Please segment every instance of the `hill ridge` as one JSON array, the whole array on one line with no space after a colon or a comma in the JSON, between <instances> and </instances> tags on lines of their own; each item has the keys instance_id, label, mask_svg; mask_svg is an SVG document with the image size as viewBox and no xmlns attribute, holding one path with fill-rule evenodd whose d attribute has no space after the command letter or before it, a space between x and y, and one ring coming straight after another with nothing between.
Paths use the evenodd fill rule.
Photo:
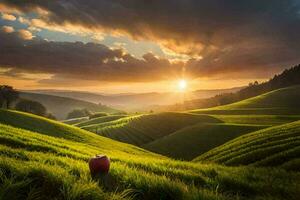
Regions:
<instances>
[{"instance_id":1,"label":"hill ridge","mask_svg":"<svg viewBox=\"0 0 300 200\"><path fill-rule=\"evenodd\" d=\"M211 108L190 110L188 112L192 113L213 114L274 114L278 114L282 115L287 114L291 115L300 114L300 101L297 99L300 99L300 85L299 85L289 87L277 89L254 97L230 104Z\"/></svg>"},{"instance_id":2,"label":"hill ridge","mask_svg":"<svg viewBox=\"0 0 300 200\"><path fill-rule=\"evenodd\" d=\"M299 158L300 156L300 119L298 121L268 128L250 133L236 138L228 142L205 153L194 159L194 161L203 162L212 162L221 163L227 165L242 165L265 166L277 166L285 165L285 168L297 170L300 166Z\"/></svg>"}]
</instances>

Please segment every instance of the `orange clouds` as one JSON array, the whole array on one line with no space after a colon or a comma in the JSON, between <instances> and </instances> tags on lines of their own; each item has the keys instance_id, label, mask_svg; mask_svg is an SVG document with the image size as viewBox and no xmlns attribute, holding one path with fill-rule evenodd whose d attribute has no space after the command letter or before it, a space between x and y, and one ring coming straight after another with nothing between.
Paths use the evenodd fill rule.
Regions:
<instances>
[{"instance_id":1,"label":"orange clouds","mask_svg":"<svg viewBox=\"0 0 300 200\"><path fill-rule=\"evenodd\" d=\"M18 36L22 39L25 40L32 40L34 36L33 36L31 32L25 29L21 29L17 31ZM15 31L15 29L11 26L3 26L2 29L3 32L6 33L14 33Z\"/></svg>"},{"instance_id":2,"label":"orange clouds","mask_svg":"<svg viewBox=\"0 0 300 200\"><path fill-rule=\"evenodd\" d=\"M3 26L2 29L5 33L10 33L14 32L14 28L10 26Z\"/></svg>"},{"instance_id":3,"label":"orange clouds","mask_svg":"<svg viewBox=\"0 0 300 200\"><path fill-rule=\"evenodd\" d=\"M22 39L27 40L31 40L33 37L32 33L29 31L24 29L20 29L18 32L19 35Z\"/></svg>"},{"instance_id":4,"label":"orange clouds","mask_svg":"<svg viewBox=\"0 0 300 200\"><path fill-rule=\"evenodd\" d=\"M2 15L2 19L10 21L15 21L16 19L17 18L13 15L4 13Z\"/></svg>"}]
</instances>

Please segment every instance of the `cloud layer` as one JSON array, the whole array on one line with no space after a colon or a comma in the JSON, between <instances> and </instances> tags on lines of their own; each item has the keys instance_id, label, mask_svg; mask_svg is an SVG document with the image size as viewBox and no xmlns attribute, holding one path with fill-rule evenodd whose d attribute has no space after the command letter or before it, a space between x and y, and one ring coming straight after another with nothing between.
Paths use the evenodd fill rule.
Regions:
<instances>
[{"instance_id":1,"label":"cloud layer","mask_svg":"<svg viewBox=\"0 0 300 200\"><path fill-rule=\"evenodd\" d=\"M142 59L138 59L129 54L125 53L122 49L111 49L104 45L92 43L85 44L80 42L56 42L44 40L40 38L29 38L31 35L24 31L10 33L4 32L0 32L0 66L11 69L5 72L5 75L14 76L23 73L45 73L52 74L56 77L62 77L72 79L107 81L114 81L112 82L123 81L131 82L138 81L151 81L166 78L174 73L174 75L179 72L182 65L169 62L167 59L159 58L150 53L144 55ZM19 34L23 32L25 34Z\"/></svg>"},{"instance_id":2,"label":"cloud layer","mask_svg":"<svg viewBox=\"0 0 300 200\"><path fill-rule=\"evenodd\" d=\"M248 77L266 76L264 72L277 71L279 67L285 67L300 62L299 54L300 50L300 0L253 0L249 1L243 0L238 1L232 0L155 0L151 1L137 0L62 0L58 1L42 0L30 0L26 1L18 0L2 0L2 6L25 13L36 12L38 16L31 25L57 30L61 27L68 27L74 29L82 28L101 33L108 32L115 34L126 34L134 39L151 40L176 53L187 55L193 57L201 57L202 59L191 59L185 65L186 71L194 76L209 76L237 74L244 71L248 71ZM45 71L56 74L61 73L69 76L67 72L74 71L78 76L87 75L93 78L108 79L123 79L128 81L134 77L138 80L163 78L163 74L182 69L165 59L159 59L151 54L145 55L144 59L138 59L119 50L111 50L103 45L74 43L58 43L34 40L27 46L19 49L17 53L26 52L31 52L33 57L33 63L22 64L21 62L30 62L20 56L18 65L24 65L26 69L33 68L38 71Z\"/></svg>"}]
</instances>

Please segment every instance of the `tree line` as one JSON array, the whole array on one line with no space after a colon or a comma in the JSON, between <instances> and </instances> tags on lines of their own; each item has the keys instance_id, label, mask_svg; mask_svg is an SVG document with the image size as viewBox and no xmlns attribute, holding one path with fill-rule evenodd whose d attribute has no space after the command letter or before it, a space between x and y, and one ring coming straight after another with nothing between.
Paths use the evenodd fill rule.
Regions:
<instances>
[{"instance_id":1,"label":"tree line","mask_svg":"<svg viewBox=\"0 0 300 200\"><path fill-rule=\"evenodd\" d=\"M48 113L46 107L39 102L20 98L19 92L12 87L13 86L5 85L0 85L0 108L11 109L17 109L15 110L31 113L37 115L46 117L51 119L55 119L55 115L54 117L51 113Z\"/></svg>"},{"instance_id":2,"label":"tree line","mask_svg":"<svg viewBox=\"0 0 300 200\"><path fill-rule=\"evenodd\" d=\"M0 85L0 108L5 109L14 109L20 111L34 114L52 119L56 119L55 116L48 112L45 106L39 102L20 98L19 92L12 87L13 86L5 85ZM67 118L68 119L78 118L85 117L89 117L90 119L105 116L107 116L107 113L101 112L94 113L88 110L88 109L82 108L84 109L75 109L68 113Z\"/></svg>"}]
</instances>

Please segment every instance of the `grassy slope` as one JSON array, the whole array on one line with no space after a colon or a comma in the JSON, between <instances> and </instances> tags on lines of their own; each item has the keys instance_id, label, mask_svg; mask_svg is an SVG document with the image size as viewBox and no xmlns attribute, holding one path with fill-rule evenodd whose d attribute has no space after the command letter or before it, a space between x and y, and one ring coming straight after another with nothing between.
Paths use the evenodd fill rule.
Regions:
<instances>
[{"instance_id":1,"label":"grassy slope","mask_svg":"<svg viewBox=\"0 0 300 200\"><path fill-rule=\"evenodd\" d=\"M247 199L297 199L299 195L300 174L276 169L260 169L244 167L226 167L176 161L159 156L129 145L123 144L83 131L79 133L79 129L72 128L73 135L82 134L85 139L78 141L60 136L55 133L51 134L47 128L52 126L39 125L39 131L48 134L46 135L0 124L0 199L7 199L92 199L128 199L131 195L135 195L136 199L238 199L242 198ZM90 178L87 162L89 157L99 153L104 153L110 156L112 161L110 174L102 181L97 181ZM28 115L24 118L15 118L14 126L22 127L24 119L35 121L37 117ZM71 127L45 119L45 122L54 123L58 126ZM0 116L9 116L10 112L1 112ZM97 141L90 141L90 137ZM98 145L90 145L98 142ZM22 113L13 113L22 115Z\"/></svg>"},{"instance_id":2,"label":"grassy slope","mask_svg":"<svg viewBox=\"0 0 300 200\"><path fill-rule=\"evenodd\" d=\"M143 146L144 148L160 154L166 155L174 158L187 160L191 160L199 155L232 139L241 135L260 129L265 128L265 126L254 125L250 125L224 124L199 124L187 127L175 132L160 139L154 141Z\"/></svg>"},{"instance_id":3,"label":"grassy slope","mask_svg":"<svg viewBox=\"0 0 300 200\"><path fill-rule=\"evenodd\" d=\"M138 145L142 145L148 143L172 133L182 128L202 122L203 123L208 123L221 122L221 121L209 116L203 115L197 115L186 113L167 112L167 113L148 114L135 116L126 117L121 119L96 125L88 126L84 127L85 129L96 132L101 135L123 142Z\"/></svg>"},{"instance_id":4,"label":"grassy slope","mask_svg":"<svg viewBox=\"0 0 300 200\"><path fill-rule=\"evenodd\" d=\"M290 123L273 127L241 136L202 155L195 159L195 161L206 161L220 163L227 165L242 165L265 166L280 166L287 169L300 170L300 121Z\"/></svg>"},{"instance_id":5,"label":"grassy slope","mask_svg":"<svg viewBox=\"0 0 300 200\"><path fill-rule=\"evenodd\" d=\"M47 108L48 112L52 113L53 114L59 119L64 119L66 118L68 113L73 110L76 109L83 109L85 108L91 111L96 112L105 112L109 113L118 112L118 110L105 106L99 105L92 103L80 100L69 98L50 95L43 94L29 93L22 92L20 95L21 98L29 99L32 100L37 101L41 103Z\"/></svg>"},{"instance_id":6,"label":"grassy slope","mask_svg":"<svg viewBox=\"0 0 300 200\"><path fill-rule=\"evenodd\" d=\"M52 120L31 114L17 111L8 110L4 110L0 109L0 123L8 125L15 127L24 129L50 136L53 136L59 138L67 139L71 141L78 142L82 142L96 147L101 146L101 150L109 149L113 146L117 148L121 151L125 151L132 150L136 155L139 152L143 154L146 151L137 147L112 140L81 129L74 126L72 126Z\"/></svg>"},{"instance_id":7,"label":"grassy slope","mask_svg":"<svg viewBox=\"0 0 300 200\"><path fill-rule=\"evenodd\" d=\"M212 114L224 114L235 115L233 114L241 115L245 114L270 115L292 115L290 114L299 115L300 113L300 86L293 86L272 91L262 95L244 100L239 102L227 105L206 109L199 109L190 111L191 113Z\"/></svg>"}]
</instances>

